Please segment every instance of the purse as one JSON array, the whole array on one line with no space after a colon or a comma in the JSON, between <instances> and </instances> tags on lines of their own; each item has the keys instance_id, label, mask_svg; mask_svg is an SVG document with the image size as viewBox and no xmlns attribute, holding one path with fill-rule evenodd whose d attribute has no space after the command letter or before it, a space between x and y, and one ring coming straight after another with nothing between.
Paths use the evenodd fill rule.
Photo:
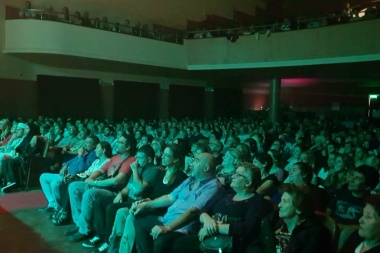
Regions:
<instances>
[{"instance_id":1,"label":"purse","mask_svg":"<svg viewBox=\"0 0 380 253\"><path fill-rule=\"evenodd\" d=\"M230 253L232 250L233 240L232 236L217 234L219 235L210 236L203 240L200 245L200 251L208 253L216 253L214 252L223 253Z\"/></svg>"}]
</instances>

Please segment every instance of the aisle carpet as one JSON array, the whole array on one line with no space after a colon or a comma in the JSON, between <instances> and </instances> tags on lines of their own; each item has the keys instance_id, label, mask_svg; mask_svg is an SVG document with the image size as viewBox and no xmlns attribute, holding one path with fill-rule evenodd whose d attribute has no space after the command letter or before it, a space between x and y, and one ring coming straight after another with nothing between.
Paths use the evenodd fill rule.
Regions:
<instances>
[{"instance_id":1,"label":"aisle carpet","mask_svg":"<svg viewBox=\"0 0 380 253\"><path fill-rule=\"evenodd\" d=\"M72 243L68 241L66 236L63 235L64 230L71 226L54 226L48 218L46 213L38 211L38 207L45 207L47 203L41 190L34 191L13 193L0 195L0 253L89 253L93 250L82 247L81 243Z\"/></svg>"},{"instance_id":2,"label":"aisle carpet","mask_svg":"<svg viewBox=\"0 0 380 253\"><path fill-rule=\"evenodd\" d=\"M20 192L5 194L0 196L0 214L2 213L28 209L39 207L43 207L47 205L47 202L41 190L36 190L34 191L24 192Z\"/></svg>"}]
</instances>

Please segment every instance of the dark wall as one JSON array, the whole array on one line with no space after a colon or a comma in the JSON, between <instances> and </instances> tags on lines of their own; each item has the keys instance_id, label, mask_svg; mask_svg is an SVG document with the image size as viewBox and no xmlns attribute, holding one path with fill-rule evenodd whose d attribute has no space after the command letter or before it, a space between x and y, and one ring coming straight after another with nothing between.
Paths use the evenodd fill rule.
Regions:
<instances>
[{"instance_id":1,"label":"dark wall","mask_svg":"<svg viewBox=\"0 0 380 253\"><path fill-rule=\"evenodd\" d=\"M169 96L169 115L176 118L182 118L186 117L193 118L204 118L204 88L202 87L187 86L175 85L170 85Z\"/></svg>"},{"instance_id":2,"label":"dark wall","mask_svg":"<svg viewBox=\"0 0 380 253\"><path fill-rule=\"evenodd\" d=\"M237 117L241 116L241 114L243 106L243 98L241 89L227 88L215 88L214 107L215 117L222 116L233 117Z\"/></svg>"},{"instance_id":3,"label":"dark wall","mask_svg":"<svg viewBox=\"0 0 380 253\"><path fill-rule=\"evenodd\" d=\"M21 117L34 117L37 115L36 90L36 82L32 81L28 81L7 79L0 79L0 117L16 118Z\"/></svg>"},{"instance_id":4,"label":"dark wall","mask_svg":"<svg viewBox=\"0 0 380 253\"><path fill-rule=\"evenodd\" d=\"M90 79L66 77L44 76L37 76L37 102L39 115L54 117L63 116L61 117L84 118L102 118L103 116L101 97L101 90L97 79Z\"/></svg>"},{"instance_id":5,"label":"dark wall","mask_svg":"<svg viewBox=\"0 0 380 253\"><path fill-rule=\"evenodd\" d=\"M156 119L158 116L158 104L159 88L159 84L151 83L125 82L127 81L114 81L114 118L117 119L129 118L132 119Z\"/></svg>"}]
</instances>

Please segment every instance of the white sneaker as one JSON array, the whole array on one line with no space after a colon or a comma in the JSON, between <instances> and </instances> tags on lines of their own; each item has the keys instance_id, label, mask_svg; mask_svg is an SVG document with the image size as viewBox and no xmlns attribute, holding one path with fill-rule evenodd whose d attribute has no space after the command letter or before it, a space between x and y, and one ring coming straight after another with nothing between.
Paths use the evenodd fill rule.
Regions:
<instances>
[{"instance_id":1,"label":"white sneaker","mask_svg":"<svg viewBox=\"0 0 380 253\"><path fill-rule=\"evenodd\" d=\"M3 193L9 192L9 190L13 189L16 185L16 183L14 182L12 183L8 182L6 186L1 189L1 192L5 192Z\"/></svg>"}]
</instances>

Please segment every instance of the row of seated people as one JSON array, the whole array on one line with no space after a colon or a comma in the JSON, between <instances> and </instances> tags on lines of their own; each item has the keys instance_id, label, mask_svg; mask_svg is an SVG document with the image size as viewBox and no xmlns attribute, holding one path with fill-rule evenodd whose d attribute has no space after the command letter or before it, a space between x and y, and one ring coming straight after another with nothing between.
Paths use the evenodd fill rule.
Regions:
<instances>
[{"instance_id":1,"label":"row of seated people","mask_svg":"<svg viewBox=\"0 0 380 253\"><path fill-rule=\"evenodd\" d=\"M146 144L152 144L156 154L154 161L155 165L159 164L163 150L164 144L179 143L185 147L185 153L194 156L198 145L191 145L198 141L203 141L203 146L210 144L210 148L219 161L221 161L221 154L225 154L229 148L237 148L242 154L240 160L252 162L255 153L268 153L270 157L266 156L262 163L266 165L262 173L266 175L276 173L280 181L295 161L305 161L314 168L314 183L323 184L325 188L332 184L342 185L346 181L338 179L354 167L363 164L367 164L378 168L379 162L378 157L379 141L378 132L369 125L368 127L357 126L356 129L346 128L334 130L341 123L335 122L331 127L321 126L326 129L319 132L315 127L325 123L314 120L297 125L293 124L294 131L289 132L276 126L267 125L264 130L263 121L258 121L244 119L246 123L235 122L236 127L232 126L230 121L201 122L185 120L181 122L176 121L154 122L137 121L116 123L90 120L89 119L63 122L61 118L55 120L42 118L34 123L39 126L40 134L50 145L49 153L54 159L52 170L60 168L61 163L67 161L77 155L78 151L83 147L86 137L90 134L96 135L100 140L111 143L114 155L117 139L123 133L134 135L136 142L136 149ZM2 134L2 147L12 149L11 143L6 142L17 128L17 121L14 121L12 127L7 119L1 124ZM35 146L36 138L32 138L30 143Z\"/></svg>"},{"instance_id":2,"label":"row of seated people","mask_svg":"<svg viewBox=\"0 0 380 253\"><path fill-rule=\"evenodd\" d=\"M338 192L327 192L311 184L313 170L308 164L301 162L295 163L289 173L289 183L296 185L277 188L278 198L272 197L270 202L265 200L263 196L270 196L260 193L260 188L272 179L262 177L262 169L253 164L236 162L232 173L223 171L239 154L238 149L229 149L223 157L222 166L217 169L217 160L212 154L204 152L199 153L192 159L186 176L183 171L184 156L180 144L171 144L164 149L160 170L153 163L155 155L152 146L146 145L139 148L135 157L131 148L134 143L132 136L123 135L118 140L117 155L106 161L111 155L111 146L103 141L96 146L96 136L88 137L88 155L80 155L63 166L60 174L42 174L41 184L49 204L43 211L56 210L51 217L54 224L61 225L67 223L71 204L71 212L75 227L66 231L70 241L90 240L82 244L87 247L101 246L97 250L104 253L107 248L117 251L121 247L119 252L132 251L135 246L139 252L176 252L183 249L183 245L188 245L189 253L199 250L200 241L218 233L232 235L234 252L241 252L248 247L252 250L263 247L259 238L261 221L271 210L272 204L278 204L280 223L275 222L273 235L276 239L279 252L334 252L334 243L327 241L332 238L314 215L314 211L327 212L325 193L331 194L328 211L336 220L344 224L357 224L365 204L364 198L378 183L379 174L375 168L363 165L353 170L346 186ZM91 175L84 181L74 178L79 162L90 158L90 152L95 152L99 158L82 176ZM195 223L200 212L199 220L203 225L198 234L190 233L197 230Z\"/></svg>"},{"instance_id":3,"label":"row of seated people","mask_svg":"<svg viewBox=\"0 0 380 253\"><path fill-rule=\"evenodd\" d=\"M74 15L70 15L68 7L63 7L62 12L54 12L51 6L45 10L38 10L32 9L31 2L29 1L25 1L24 6L20 9L19 13L19 17L24 18L38 18L46 20L56 21L89 27L110 31L123 33L126 34L154 38L158 39L156 34L149 30L149 26L147 24L141 25L139 21L136 21L134 25L131 25L129 19L127 19L121 24L120 22L114 23L109 22L107 17L105 15L101 18L98 17L91 19L88 11L84 11L82 16L79 11L75 11ZM160 30L160 40L163 36L164 31Z\"/></svg>"},{"instance_id":4,"label":"row of seated people","mask_svg":"<svg viewBox=\"0 0 380 253\"><path fill-rule=\"evenodd\" d=\"M234 36L258 34L264 32L273 32L287 31L303 29L307 29L347 23L373 19L380 17L380 8L373 2L373 6L367 7L358 5L352 8L348 2L343 10L344 11L339 11L326 14L327 13L322 14L300 15L293 17L287 17L277 21L270 25L264 25L258 26L252 25L249 27L234 27L226 28L205 26L201 26L195 31L188 34L188 38L200 39L204 38L223 37L234 35ZM207 19L204 23L208 24Z\"/></svg>"}]
</instances>

